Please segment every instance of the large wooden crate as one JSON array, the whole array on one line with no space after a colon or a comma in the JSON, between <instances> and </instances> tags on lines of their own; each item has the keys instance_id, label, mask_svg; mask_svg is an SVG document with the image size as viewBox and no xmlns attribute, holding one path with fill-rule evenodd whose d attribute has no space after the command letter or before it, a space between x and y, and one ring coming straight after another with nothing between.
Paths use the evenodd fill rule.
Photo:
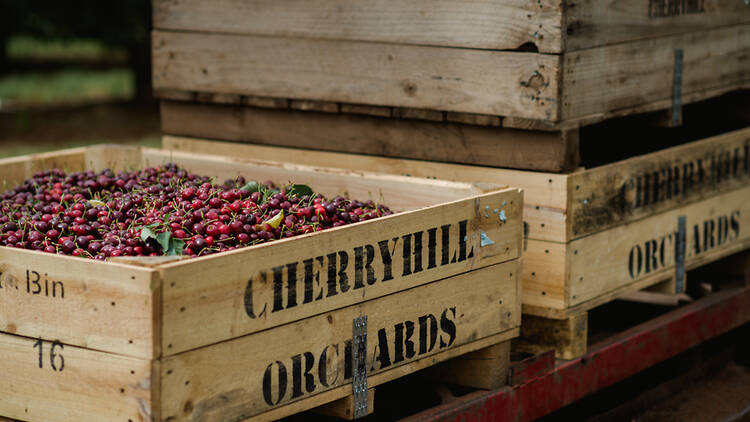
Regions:
<instances>
[{"instance_id":1,"label":"large wooden crate","mask_svg":"<svg viewBox=\"0 0 750 422\"><path fill-rule=\"evenodd\" d=\"M444 120L525 129L566 130L621 115L665 109L750 86L746 57L750 48L750 7L739 0L620 0L603 4L597 1L543 1L441 2L351 1L345 4L332 0L295 5L268 0L239 1L225 0L205 4L196 0L154 0L153 69L154 88L162 98L202 98L209 101L433 120Z\"/></svg>"},{"instance_id":2,"label":"large wooden crate","mask_svg":"<svg viewBox=\"0 0 750 422\"><path fill-rule=\"evenodd\" d=\"M694 142L609 164L565 174L520 171L314 151L294 151L289 149L171 137L164 137L164 149L195 151L281 159L320 165L343 166L409 175L415 178L434 177L450 180L476 180L520 186L525 190L523 264L523 313L546 318L568 320L568 325L585 320L585 312L622 294L676 279L676 252L680 216L685 218L684 269L689 269L750 247L750 232L746 228L750 223L750 127Z\"/></svg>"},{"instance_id":3,"label":"large wooden crate","mask_svg":"<svg viewBox=\"0 0 750 422\"><path fill-rule=\"evenodd\" d=\"M241 175L252 179L305 182L326 195L345 192L355 198L379 200L399 211L393 216L206 257L165 262L137 259L103 262L0 247L0 389L0 415L28 421L227 421L275 419L351 395L353 319L367 315L367 382L370 387L442 361L500 343L518 335L520 322L520 266L522 193L513 189L305 167L135 147L99 146L0 160L0 178L12 186L38 170L55 167L71 170L139 167L173 161L197 173L224 179ZM502 210L502 218L485 216L485 208Z\"/></svg>"}]
</instances>

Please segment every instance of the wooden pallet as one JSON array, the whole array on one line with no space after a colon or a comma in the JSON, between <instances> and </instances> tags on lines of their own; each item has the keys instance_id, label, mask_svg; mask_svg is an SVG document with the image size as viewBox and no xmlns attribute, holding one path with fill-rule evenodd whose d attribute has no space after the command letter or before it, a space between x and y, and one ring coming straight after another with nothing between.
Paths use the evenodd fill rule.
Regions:
<instances>
[{"instance_id":1,"label":"wooden pallet","mask_svg":"<svg viewBox=\"0 0 750 422\"><path fill-rule=\"evenodd\" d=\"M153 68L154 87L162 98L196 93L216 101L246 101L276 105L286 102L294 108L433 119L437 118L515 128L566 131L616 116L673 108L676 99L678 106L750 86L745 57L750 47L750 7L730 0L668 1L621 0L606 7L592 0L581 2L495 2L472 5L446 0L437 5L412 4L405 6L393 1L355 2L342 6L331 0L320 0L314 8L307 7L290 14L270 0L243 2L224 0L205 8L197 1L154 1Z\"/></svg>"},{"instance_id":2,"label":"wooden pallet","mask_svg":"<svg viewBox=\"0 0 750 422\"><path fill-rule=\"evenodd\" d=\"M70 170L138 167L170 162L222 180L242 174L251 180L305 181L326 195L345 191L358 198L385 201L400 213L377 220L202 258L168 261L119 258L119 262L102 262L0 247L0 356L1 416L32 421L258 420L275 419L349 396L352 392L350 360L354 318L367 315L367 382L370 387L446 360L507 341L518 335L520 322L521 191L511 189L342 171L133 147L99 146L0 160L0 178L13 185L40 169L58 167ZM488 218L478 210L488 206L503 208L506 219Z\"/></svg>"},{"instance_id":3,"label":"wooden pallet","mask_svg":"<svg viewBox=\"0 0 750 422\"><path fill-rule=\"evenodd\" d=\"M563 129L532 125L523 130L503 126L499 118L490 121L481 117L462 114L372 107L348 107L344 104L305 102L308 107L302 110L289 101L267 101L257 98L224 95L162 94L161 113L162 129L166 134L336 152L343 152L433 161L552 172L570 172L583 165L597 164L615 151L631 152L640 142L647 151L657 143L663 148L686 140L710 136L712 131L742 127L750 121L746 103L750 103L750 92L742 91L714 99L687 105L682 108L682 124L679 128L671 127L671 112L652 112L611 120L587 127Z\"/></svg>"},{"instance_id":4,"label":"wooden pallet","mask_svg":"<svg viewBox=\"0 0 750 422\"><path fill-rule=\"evenodd\" d=\"M521 186L525 191L525 228L523 278L523 313L555 319L566 319L611 300L618 295L639 290L675 277L675 248L679 217L685 216L685 269L696 267L750 246L750 232L744 229L750 222L750 127L612 163L566 174L520 171L314 151L301 151L279 148L171 137L164 137L164 147L168 149L281 159L319 165L336 165L409 175L418 178L438 177L451 180L477 180Z\"/></svg>"}]
</instances>

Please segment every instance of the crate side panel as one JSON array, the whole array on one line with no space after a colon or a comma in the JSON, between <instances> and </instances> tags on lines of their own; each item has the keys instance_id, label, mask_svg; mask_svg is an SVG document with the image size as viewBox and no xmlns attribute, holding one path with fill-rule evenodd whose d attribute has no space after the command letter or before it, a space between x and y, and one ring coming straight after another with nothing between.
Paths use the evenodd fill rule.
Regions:
<instances>
[{"instance_id":1,"label":"crate side panel","mask_svg":"<svg viewBox=\"0 0 750 422\"><path fill-rule=\"evenodd\" d=\"M635 0L620 0L605 2L597 0L575 1L575 7L566 8L566 50L571 51L643 39L711 29L729 25L750 22L750 9L743 1L725 0L708 0L675 2L654 0L645 1Z\"/></svg>"},{"instance_id":2,"label":"crate side panel","mask_svg":"<svg viewBox=\"0 0 750 422\"><path fill-rule=\"evenodd\" d=\"M264 35L306 38L338 39L455 47L465 47L504 50L516 49L527 43L535 44L542 52L561 52L561 0L544 0L532 3L522 0L493 0L485 2L462 2L454 0L425 0L405 2L396 0L364 0L340 3L334 0L294 1L255 0L251 1L223 0L207 3L196 0L171 1L157 0L154 4L154 26L158 29Z\"/></svg>"},{"instance_id":3,"label":"crate side panel","mask_svg":"<svg viewBox=\"0 0 750 422\"><path fill-rule=\"evenodd\" d=\"M152 395L151 361L85 349L52 341L35 339L0 333L0 374L0 389L3 393L0 402L0 414L17 419L31 422L114 421L150 422L152 415Z\"/></svg>"},{"instance_id":4,"label":"crate side panel","mask_svg":"<svg viewBox=\"0 0 750 422\"><path fill-rule=\"evenodd\" d=\"M743 129L710 138L577 173L570 174L570 182L573 187L570 191L571 198L569 238L573 239L604 230L622 223L642 218L746 185L750 177L750 129Z\"/></svg>"},{"instance_id":5,"label":"crate side panel","mask_svg":"<svg viewBox=\"0 0 750 422\"><path fill-rule=\"evenodd\" d=\"M511 190L488 194L440 206L397 215L262 246L164 266L163 271L163 353L168 355L280 325L497 263L517 258L520 253L522 230L521 217L522 201L521 192Z\"/></svg>"},{"instance_id":6,"label":"crate side panel","mask_svg":"<svg viewBox=\"0 0 750 422\"><path fill-rule=\"evenodd\" d=\"M540 308L565 309L567 305L566 244L528 239L524 240L523 261L522 301L525 307L531 306Z\"/></svg>"},{"instance_id":7,"label":"crate side panel","mask_svg":"<svg viewBox=\"0 0 750 422\"><path fill-rule=\"evenodd\" d=\"M1 247L0 252L0 331L27 336L56 339L68 344L150 359L159 350L154 335L153 313L152 271L135 267L11 248Z\"/></svg>"},{"instance_id":8,"label":"crate side panel","mask_svg":"<svg viewBox=\"0 0 750 422\"><path fill-rule=\"evenodd\" d=\"M162 367L164 403L163 417L178 420L239 420L309 397L338 388L345 389L350 382L348 342L352 335L352 320L362 315L367 315L367 363L370 386L377 385L377 375L400 370L402 375L416 369L408 367L417 360L430 357L515 328L520 324L520 309L515 290L520 261L514 260L324 314L241 338L166 358Z\"/></svg>"},{"instance_id":9,"label":"crate side panel","mask_svg":"<svg viewBox=\"0 0 750 422\"><path fill-rule=\"evenodd\" d=\"M352 41L295 39L270 37L155 31L153 35L153 81L155 89L166 89L327 101L523 117L556 121L558 117L557 81L560 57L533 53L509 52L386 44Z\"/></svg>"},{"instance_id":10,"label":"crate side panel","mask_svg":"<svg viewBox=\"0 0 750 422\"><path fill-rule=\"evenodd\" d=\"M177 150L198 153L245 157L256 157L271 160L335 167L345 165L350 168L404 175L416 178L422 177L469 182L479 182L494 183L519 187L524 190L524 220L527 224L526 236L531 239L565 242L566 224L567 189L569 175L553 174L421 161L344 153L338 153L233 143L184 137L164 136L163 145L166 150Z\"/></svg>"},{"instance_id":11,"label":"crate side panel","mask_svg":"<svg viewBox=\"0 0 750 422\"><path fill-rule=\"evenodd\" d=\"M694 94L713 90L719 92L723 89L737 89L747 84L750 74L747 58L750 51L750 25L737 25L731 27L652 39L584 50L564 54L565 73L563 83L562 120L581 119L623 110L636 110L650 104L671 100L676 48L682 48L684 52L682 82L683 103L697 99L690 97Z\"/></svg>"},{"instance_id":12,"label":"crate side panel","mask_svg":"<svg viewBox=\"0 0 750 422\"><path fill-rule=\"evenodd\" d=\"M521 130L483 125L461 124L445 121L431 121L415 119L380 117L342 113L321 113L304 111L170 101L163 101L161 105L162 132L169 134L299 148L407 158L434 161L558 172L575 168L578 162L568 153L572 142L564 138L560 132Z\"/></svg>"},{"instance_id":13,"label":"crate side panel","mask_svg":"<svg viewBox=\"0 0 750 422\"><path fill-rule=\"evenodd\" d=\"M571 250L570 301L571 307L626 285L632 284L642 279L657 281L674 276L676 235L679 216L686 216L686 239L685 260L686 268L702 264L750 247L750 200L750 187L744 187L714 197L574 241L568 245Z\"/></svg>"}]
</instances>

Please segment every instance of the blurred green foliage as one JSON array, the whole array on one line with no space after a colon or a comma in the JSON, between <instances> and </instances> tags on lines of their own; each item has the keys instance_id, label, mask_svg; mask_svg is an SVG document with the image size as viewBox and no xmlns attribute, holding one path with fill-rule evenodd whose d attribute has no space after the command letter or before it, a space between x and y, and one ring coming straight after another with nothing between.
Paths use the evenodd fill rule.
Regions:
<instances>
[{"instance_id":1,"label":"blurred green foliage","mask_svg":"<svg viewBox=\"0 0 750 422\"><path fill-rule=\"evenodd\" d=\"M11 100L25 103L42 104L64 103L69 102L127 100L132 98L134 93L134 84L132 72L127 69L92 70L64 69L54 72L47 72L12 74L0 77L0 100Z\"/></svg>"}]
</instances>

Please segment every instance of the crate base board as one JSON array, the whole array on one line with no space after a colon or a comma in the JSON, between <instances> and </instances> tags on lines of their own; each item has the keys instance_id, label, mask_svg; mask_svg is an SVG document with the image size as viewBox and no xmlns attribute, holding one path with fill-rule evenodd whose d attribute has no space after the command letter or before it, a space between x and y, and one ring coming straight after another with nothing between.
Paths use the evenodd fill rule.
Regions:
<instances>
[{"instance_id":1,"label":"crate base board","mask_svg":"<svg viewBox=\"0 0 750 422\"><path fill-rule=\"evenodd\" d=\"M316 408L312 409L312 413L339 418L345 420L355 420L355 403L353 394L349 396ZM369 388L367 391L368 404L367 415L374 413L374 406L375 388Z\"/></svg>"},{"instance_id":2,"label":"crate base board","mask_svg":"<svg viewBox=\"0 0 750 422\"><path fill-rule=\"evenodd\" d=\"M508 341L520 335L520 328L516 328L434 355L417 360L409 364L398 367L390 371L368 376L368 386L373 387L391 381L419 370L427 368L443 361L470 353L500 343ZM244 420L243 422L270 421L301 412L345 397L351 394L351 385L346 385L320 393L307 399L291 403L264 413L255 417Z\"/></svg>"},{"instance_id":3,"label":"crate base board","mask_svg":"<svg viewBox=\"0 0 750 422\"><path fill-rule=\"evenodd\" d=\"M588 312L583 312L562 320L549 319L530 315L523 315L522 322L521 336L513 341L514 351L537 354L553 349L557 358L567 360L576 358L585 354L587 350L588 326Z\"/></svg>"},{"instance_id":4,"label":"crate base board","mask_svg":"<svg viewBox=\"0 0 750 422\"><path fill-rule=\"evenodd\" d=\"M507 384L511 345L511 341L506 341L461 356L435 366L432 370L432 378L448 384L453 384L472 388L492 390Z\"/></svg>"},{"instance_id":5,"label":"crate base board","mask_svg":"<svg viewBox=\"0 0 750 422\"><path fill-rule=\"evenodd\" d=\"M500 167L519 168L556 172L570 171L578 167L578 129L557 132L531 131L457 123L398 118L388 118L365 115L257 108L244 106L207 104L172 101L163 101L161 105L162 132L174 135L204 138L219 138L225 140L299 148L356 153ZM408 117L419 117L419 113L411 113Z\"/></svg>"}]
</instances>

